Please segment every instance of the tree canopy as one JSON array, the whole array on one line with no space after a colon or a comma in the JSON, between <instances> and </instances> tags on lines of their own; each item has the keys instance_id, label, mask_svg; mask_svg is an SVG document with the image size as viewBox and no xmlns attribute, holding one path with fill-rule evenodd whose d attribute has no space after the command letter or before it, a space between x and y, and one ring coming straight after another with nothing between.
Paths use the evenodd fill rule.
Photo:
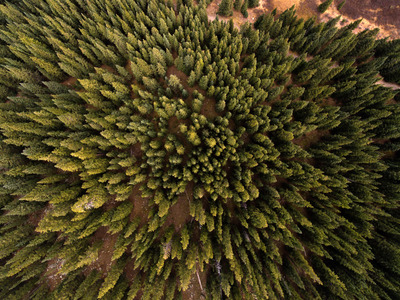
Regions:
<instances>
[{"instance_id":1,"label":"tree canopy","mask_svg":"<svg viewBox=\"0 0 400 300\"><path fill-rule=\"evenodd\" d=\"M262 15L254 24L246 23L238 30L233 22L209 21L206 8L210 1L112 0L23 0L2 2L0 9L0 207L0 299L180 299L188 287L198 284L205 299L396 299L400 292L400 236L399 185L400 116L399 95L392 89L376 84L380 79L400 83L400 41L376 40L376 30L352 34L357 22L340 29L336 27L338 18L323 24L297 18L294 7L276 16L276 11ZM225 1L230 9L257 5L258 1Z\"/></svg>"}]
</instances>

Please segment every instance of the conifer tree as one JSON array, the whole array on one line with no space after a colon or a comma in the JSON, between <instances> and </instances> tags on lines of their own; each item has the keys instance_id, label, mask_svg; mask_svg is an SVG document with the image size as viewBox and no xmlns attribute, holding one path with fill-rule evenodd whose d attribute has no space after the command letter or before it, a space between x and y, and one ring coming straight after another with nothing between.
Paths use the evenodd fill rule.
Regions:
<instances>
[{"instance_id":1,"label":"conifer tree","mask_svg":"<svg viewBox=\"0 0 400 300\"><path fill-rule=\"evenodd\" d=\"M346 0L341 1L338 5L337 8L339 11L340 11L345 4L346 2Z\"/></svg>"},{"instance_id":2,"label":"conifer tree","mask_svg":"<svg viewBox=\"0 0 400 300\"><path fill-rule=\"evenodd\" d=\"M234 4L233 6L235 10L239 11L241 8L242 4L242 0L235 0Z\"/></svg>"},{"instance_id":3,"label":"conifer tree","mask_svg":"<svg viewBox=\"0 0 400 300\"><path fill-rule=\"evenodd\" d=\"M248 5L248 0L244 0L242 5L241 7L241 11L242 15L246 18L248 17L248 11L247 13Z\"/></svg>"},{"instance_id":4,"label":"conifer tree","mask_svg":"<svg viewBox=\"0 0 400 300\"><path fill-rule=\"evenodd\" d=\"M218 12L216 12L220 15L225 16L231 16L233 13L233 0L222 0L219 6Z\"/></svg>"},{"instance_id":5,"label":"conifer tree","mask_svg":"<svg viewBox=\"0 0 400 300\"><path fill-rule=\"evenodd\" d=\"M333 0L327 0L323 2L318 6L318 9L320 13L324 13L329 7L333 2Z\"/></svg>"},{"instance_id":6,"label":"conifer tree","mask_svg":"<svg viewBox=\"0 0 400 300\"><path fill-rule=\"evenodd\" d=\"M259 6L259 0L248 0L248 6L249 8L253 8Z\"/></svg>"}]
</instances>

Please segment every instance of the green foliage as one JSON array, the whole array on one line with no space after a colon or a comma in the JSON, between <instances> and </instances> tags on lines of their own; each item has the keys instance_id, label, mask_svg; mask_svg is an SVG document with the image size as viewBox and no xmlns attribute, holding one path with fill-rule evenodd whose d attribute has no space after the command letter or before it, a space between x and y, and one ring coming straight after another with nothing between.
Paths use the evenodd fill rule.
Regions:
<instances>
[{"instance_id":1,"label":"green foliage","mask_svg":"<svg viewBox=\"0 0 400 300\"><path fill-rule=\"evenodd\" d=\"M234 3L233 7L234 7L235 10L239 11L241 9L242 5L242 0L235 0Z\"/></svg>"},{"instance_id":2,"label":"green foliage","mask_svg":"<svg viewBox=\"0 0 400 300\"><path fill-rule=\"evenodd\" d=\"M253 8L259 6L259 2L261 1L257 0L248 0L248 6L249 8Z\"/></svg>"},{"instance_id":3,"label":"green foliage","mask_svg":"<svg viewBox=\"0 0 400 300\"><path fill-rule=\"evenodd\" d=\"M233 0L222 0L220 4L219 3L219 8L217 13L220 15L225 16L231 16L233 13L233 7L234 3Z\"/></svg>"},{"instance_id":4,"label":"green foliage","mask_svg":"<svg viewBox=\"0 0 400 300\"><path fill-rule=\"evenodd\" d=\"M337 9L340 10L341 10L344 5L345 5L346 1L347 0L345 0L341 1L337 6Z\"/></svg>"},{"instance_id":5,"label":"green foliage","mask_svg":"<svg viewBox=\"0 0 400 300\"><path fill-rule=\"evenodd\" d=\"M244 0L244 1L241 7L241 10L240 10L243 16L246 18L248 17L248 11L247 13L248 5L248 0Z\"/></svg>"},{"instance_id":6,"label":"green foliage","mask_svg":"<svg viewBox=\"0 0 400 300\"><path fill-rule=\"evenodd\" d=\"M106 293L112 289L116 284L123 271L123 268L125 264L125 260L121 259L118 261L112 266L100 288L99 293L97 299L102 299Z\"/></svg>"},{"instance_id":7,"label":"green foliage","mask_svg":"<svg viewBox=\"0 0 400 300\"><path fill-rule=\"evenodd\" d=\"M0 6L0 61L0 299L181 299L198 283L206 299L396 299L400 293L399 228L399 154L400 122L399 93L375 83L381 75L386 81L399 82L400 41L376 40L376 30L352 34L359 22L337 29L338 18L323 24L297 18L293 7L277 16L276 10L236 29L234 21L208 21L206 7L212 1L160 1L156 0L78 1L37 0L33 1L8 1ZM222 0L217 14L228 16L238 9L247 17L247 9L258 6L260 1ZM332 1L325 1L320 7L325 11Z\"/></svg>"},{"instance_id":8,"label":"green foliage","mask_svg":"<svg viewBox=\"0 0 400 300\"><path fill-rule=\"evenodd\" d=\"M333 0L327 0L323 2L318 6L318 9L320 13L324 13L329 7L333 2Z\"/></svg>"}]
</instances>

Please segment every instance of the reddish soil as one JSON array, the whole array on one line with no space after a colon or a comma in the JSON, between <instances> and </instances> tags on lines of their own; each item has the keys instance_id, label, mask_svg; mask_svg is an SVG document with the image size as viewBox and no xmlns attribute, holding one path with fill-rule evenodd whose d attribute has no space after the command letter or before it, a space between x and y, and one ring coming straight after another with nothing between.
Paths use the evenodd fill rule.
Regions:
<instances>
[{"instance_id":1,"label":"reddish soil","mask_svg":"<svg viewBox=\"0 0 400 300\"><path fill-rule=\"evenodd\" d=\"M387 82L383 80L380 80L375 83L378 84L379 84L385 87L391 88L395 90L400 90L400 85L392 83Z\"/></svg>"},{"instance_id":2,"label":"reddish soil","mask_svg":"<svg viewBox=\"0 0 400 300\"><path fill-rule=\"evenodd\" d=\"M45 273L46 275L46 281L49 286L51 291L55 290L55 289L62 281L65 277L66 276L60 273L59 272L65 262L61 259L56 258L54 259L53 259L48 262L48 266Z\"/></svg>"},{"instance_id":3,"label":"reddish soil","mask_svg":"<svg viewBox=\"0 0 400 300\"><path fill-rule=\"evenodd\" d=\"M110 73L114 73L115 75L116 71L113 67L106 65L101 65L100 68L101 68L110 72Z\"/></svg>"},{"instance_id":4,"label":"reddish soil","mask_svg":"<svg viewBox=\"0 0 400 300\"><path fill-rule=\"evenodd\" d=\"M136 276L138 275L139 271L140 270L135 269L135 261L134 259L130 259L126 264L124 272L127 278L130 282L132 282L137 279Z\"/></svg>"},{"instance_id":5,"label":"reddish soil","mask_svg":"<svg viewBox=\"0 0 400 300\"><path fill-rule=\"evenodd\" d=\"M77 78L71 77L69 77L69 78L61 83L62 84L68 87L73 87L77 81Z\"/></svg>"},{"instance_id":6,"label":"reddish soil","mask_svg":"<svg viewBox=\"0 0 400 300\"><path fill-rule=\"evenodd\" d=\"M321 100L321 101L320 105L323 106L338 106L342 104L337 100L333 99L335 98L330 97L329 98Z\"/></svg>"},{"instance_id":7,"label":"reddish soil","mask_svg":"<svg viewBox=\"0 0 400 300\"><path fill-rule=\"evenodd\" d=\"M176 76L180 79L181 83L184 87L186 89L189 91L191 88L191 92L195 89L193 88L192 88L187 85L187 81L188 77L185 73L181 71L174 65L172 66L170 66L167 70L166 75L168 78L172 75L174 75ZM175 53L174 58L176 58L176 54Z\"/></svg>"},{"instance_id":8,"label":"reddish soil","mask_svg":"<svg viewBox=\"0 0 400 300\"><path fill-rule=\"evenodd\" d=\"M276 7L278 14L290 8L294 5L296 9L298 17L304 18L317 17L318 21L322 22L326 22L341 15L341 20L337 26L343 27L359 19L362 19L361 24L353 31L356 33L369 29L379 28L378 38L396 39L400 38L400 0L348 0L339 12L336 6L343 0L334 0L334 3L328 8L326 12L321 14L318 10L318 6L325 0L260 0L260 6L248 10L248 18L245 18L241 13L234 10L233 16L227 17L217 15L218 7L222 0L215 0L209 5L207 9L209 20L212 21L218 17L219 20L228 21L232 19L236 28L238 28L248 21L252 23L256 21L258 17L265 13L269 13ZM376 83L395 89L400 89L400 85L389 83L382 80ZM297 56L291 51L290 54Z\"/></svg>"},{"instance_id":9,"label":"reddish soil","mask_svg":"<svg viewBox=\"0 0 400 300\"><path fill-rule=\"evenodd\" d=\"M165 228L170 227L168 226L173 225L177 233L182 227L185 224L191 219L189 205L190 201L192 201L193 197L193 186L194 186L193 182L189 182L187 186L185 192L178 196L178 200L169 210L167 218L163 226Z\"/></svg>"},{"instance_id":10,"label":"reddish soil","mask_svg":"<svg viewBox=\"0 0 400 300\"><path fill-rule=\"evenodd\" d=\"M276 8L277 8L277 10L278 14L290 8L294 5L296 7L297 11L297 15L302 18L308 18L312 17L316 14L318 5L316 0L289 0L291 1L285 0L271 0L273 1L268 1L268 10L270 11Z\"/></svg>"},{"instance_id":11,"label":"reddish soil","mask_svg":"<svg viewBox=\"0 0 400 300\"><path fill-rule=\"evenodd\" d=\"M30 214L27 221L30 224L34 227L36 228L37 227L39 223L48 211L51 209L52 205L51 204L47 204L46 207L39 210Z\"/></svg>"},{"instance_id":12,"label":"reddish soil","mask_svg":"<svg viewBox=\"0 0 400 300\"><path fill-rule=\"evenodd\" d=\"M141 144L139 143L137 143L131 147L130 150L130 154L135 157L138 158L142 157L143 153L142 149L141 148Z\"/></svg>"},{"instance_id":13,"label":"reddish soil","mask_svg":"<svg viewBox=\"0 0 400 300\"><path fill-rule=\"evenodd\" d=\"M205 98L203 102L203 104L200 113L205 116L209 119L213 119L216 117L222 115L216 111L215 106L216 108L216 103L215 99L211 98Z\"/></svg>"},{"instance_id":14,"label":"reddish soil","mask_svg":"<svg viewBox=\"0 0 400 300\"><path fill-rule=\"evenodd\" d=\"M380 28L379 38L387 37L394 38L400 38L400 2L397 0L348 0L341 10L339 12L336 7L343 0L334 0L334 4L323 14L319 13L318 6L324 0L270 0L267 6L268 11L278 7L278 13L295 5L299 16L303 18L307 18L317 16L320 21L327 21L340 15L342 15L342 20L339 24L339 26L345 26L351 22L362 18L363 20L360 25L354 32L359 32L368 29Z\"/></svg>"},{"instance_id":15,"label":"reddish soil","mask_svg":"<svg viewBox=\"0 0 400 300\"><path fill-rule=\"evenodd\" d=\"M149 210L148 199L141 196L140 186L142 185L138 184L133 188L133 189L131 194L129 198L133 205L134 206L130 216L130 220L132 220L136 217L139 217L141 221L141 225L143 225L147 222L148 214Z\"/></svg>"},{"instance_id":16,"label":"reddish soil","mask_svg":"<svg viewBox=\"0 0 400 300\"><path fill-rule=\"evenodd\" d=\"M107 232L108 228L106 227L101 227L94 233L94 241L99 241L99 240L103 241L103 245L99 251L99 254L97 260L86 268L85 273L89 275L91 271L95 269L100 272L104 277L110 269L112 264L111 260L114 250L114 245L119 234L111 234Z\"/></svg>"},{"instance_id":17,"label":"reddish soil","mask_svg":"<svg viewBox=\"0 0 400 300\"><path fill-rule=\"evenodd\" d=\"M306 149L317 142L324 136L330 133L326 130L314 130L304 134L300 137L292 140L293 143L299 146L304 149Z\"/></svg>"},{"instance_id":18,"label":"reddish soil","mask_svg":"<svg viewBox=\"0 0 400 300\"><path fill-rule=\"evenodd\" d=\"M387 34L393 38L400 38L400 1L396 0L352 0L347 2L340 11L345 18L357 19L362 18L369 22L373 26L378 27L382 29L382 33L386 36ZM335 0L335 4L337 4L341 1Z\"/></svg>"},{"instance_id":19,"label":"reddish soil","mask_svg":"<svg viewBox=\"0 0 400 300\"><path fill-rule=\"evenodd\" d=\"M207 279L206 277L207 271L200 272L197 267L197 272L193 274L192 278L191 278L188 289L186 291L182 291L182 300L202 300L206 299L204 290Z\"/></svg>"},{"instance_id":20,"label":"reddish soil","mask_svg":"<svg viewBox=\"0 0 400 300\"><path fill-rule=\"evenodd\" d=\"M180 130L179 126L183 124L189 126L190 124L189 120L185 119L187 120L178 119L176 116L172 116L168 121L168 129L170 133L175 135L184 145L185 146L185 150L188 149L187 147L191 148L191 144L190 143L186 141L186 139L184 135Z\"/></svg>"},{"instance_id":21,"label":"reddish soil","mask_svg":"<svg viewBox=\"0 0 400 300\"><path fill-rule=\"evenodd\" d=\"M391 39L400 38L400 18L398 17L400 14L400 2L397 0L354 0L348 1L339 12L336 7L340 0L335 0L333 5L324 13L319 15L319 21L327 21L340 15L343 15L338 25L341 26L345 26L354 21L362 18L363 19L359 26L353 32L360 32L366 29L370 29L379 28L378 38L388 37Z\"/></svg>"}]
</instances>

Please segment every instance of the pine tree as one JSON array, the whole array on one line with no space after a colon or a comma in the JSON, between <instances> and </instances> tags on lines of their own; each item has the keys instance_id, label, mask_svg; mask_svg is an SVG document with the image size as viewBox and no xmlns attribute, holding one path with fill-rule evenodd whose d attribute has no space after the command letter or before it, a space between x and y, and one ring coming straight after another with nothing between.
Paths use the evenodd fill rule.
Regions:
<instances>
[{"instance_id":1,"label":"pine tree","mask_svg":"<svg viewBox=\"0 0 400 300\"><path fill-rule=\"evenodd\" d=\"M244 0L244 1L241 7L241 11L242 15L246 18L248 17L248 11L247 13L248 5L248 0Z\"/></svg>"},{"instance_id":2,"label":"pine tree","mask_svg":"<svg viewBox=\"0 0 400 300\"><path fill-rule=\"evenodd\" d=\"M259 6L259 0L248 0L248 6L249 8L253 8Z\"/></svg>"},{"instance_id":3,"label":"pine tree","mask_svg":"<svg viewBox=\"0 0 400 300\"><path fill-rule=\"evenodd\" d=\"M233 13L233 0L222 0L219 6L218 14L224 16L231 16Z\"/></svg>"},{"instance_id":4,"label":"pine tree","mask_svg":"<svg viewBox=\"0 0 400 300\"><path fill-rule=\"evenodd\" d=\"M122 258L121 258L112 266L110 270L107 274L107 276L101 286L97 298L99 299L103 298L105 294L113 288L122 274L123 270L123 266L125 265L126 260Z\"/></svg>"},{"instance_id":5,"label":"pine tree","mask_svg":"<svg viewBox=\"0 0 400 300\"><path fill-rule=\"evenodd\" d=\"M239 11L241 9L242 5L242 0L235 0L234 4L233 6L235 10Z\"/></svg>"},{"instance_id":6,"label":"pine tree","mask_svg":"<svg viewBox=\"0 0 400 300\"><path fill-rule=\"evenodd\" d=\"M327 0L325 1L318 6L318 9L320 13L324 13L329 7L332 4L333 0Z\"/></svg>"},{"instance_id":7,"label":"pine tree","mask_svg":"<svg viewBox=\"0 0 400 300\"><path fill-rule=\"evenodd\" d=\"M344 0L340 2L337 7L338 10L341 10L344 5L345 5L346 1L347 0Z\"/></svg>"}]
</instances>

